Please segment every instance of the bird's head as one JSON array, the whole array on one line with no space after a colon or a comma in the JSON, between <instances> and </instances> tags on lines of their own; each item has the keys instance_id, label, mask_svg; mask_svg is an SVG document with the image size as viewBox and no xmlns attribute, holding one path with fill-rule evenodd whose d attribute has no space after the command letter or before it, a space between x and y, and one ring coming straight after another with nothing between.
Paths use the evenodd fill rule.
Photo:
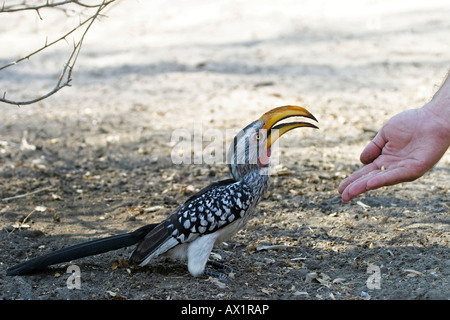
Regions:
<instances>
[{"instance_id":1,"label":"bird's head","mask_svg":"<svg viewBox=\"0 0 450 320\"><path fill-rule=\"evenodd\" d=\"M248 125L235 136L227 154L227 159L233 179L239 180L248 173L268 166L270 162L271 148L274 142L285 133L295 128L304 127L319 128L311 123L298 121L286 123L277 123L284 119L296 116L305 117L317 121L315 117L303 107L289 105L275 108L265 113L257 120Z\"/></svg>"}]
</instances>

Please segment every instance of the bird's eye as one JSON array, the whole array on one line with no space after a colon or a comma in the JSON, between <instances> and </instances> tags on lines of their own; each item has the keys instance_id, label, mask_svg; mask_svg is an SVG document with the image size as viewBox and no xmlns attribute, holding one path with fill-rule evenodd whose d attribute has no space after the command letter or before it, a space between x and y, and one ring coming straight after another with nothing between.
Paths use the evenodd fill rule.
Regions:
<instances>
[{"instance_id":1,"label":"bird's eye","mask_svg":"<svg viewBox=\"0 0 450 320\"><path fill-rule=\"evenodd\" d=\"M263 142L265 137L264 134L265 133L259 132L255 132L252 137L252 140L257 143L258 143L258 144Z\"/></svg>"}]
</instances>

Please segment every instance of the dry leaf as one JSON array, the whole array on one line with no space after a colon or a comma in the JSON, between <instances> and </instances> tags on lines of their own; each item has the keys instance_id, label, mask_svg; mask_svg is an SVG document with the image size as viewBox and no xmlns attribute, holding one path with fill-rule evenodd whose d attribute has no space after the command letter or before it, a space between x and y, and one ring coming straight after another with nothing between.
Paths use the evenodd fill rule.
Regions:
<instances>
[{"instance_id":1,"label":"dry leaf","mask_svg":"<svg viewBox=\"0 0 450 320\"><path fill-rule=\"evenodd\" d=\"M277 177L278 176L282 176L291 175L292 173L293 172L289 169L285 167L277 167L279 168L275 168L276 172Z\"/></svg>"},{"instance_id":2,"label":"dry leaf","mask_svg":"<svg viewBox=\"0 0 450 320\"><path fill-rule=\"evenodd\" d=\"M364 300L370 300L371 298L370 294L366 293L368 292L362 291L361 294L361 298Z\"/></svg>"},{"instance_id":3,"label":"dry leaf","mask_svg":"<svg viewBox=\"0 0 450 320\"><path fill-rule=\"evenodd\" d=\"M271 250L283 250L287 248L289 248L289 246L285 245L261 245L263 246L258 246L256 249L256 251Z\"/></svg>"},{"instance_id":4,"label":"dry leaf","mask_svg":"<svg viewBox=\"0 0 450 320\"><path fill-rule=\"evenodd\" d=\"M120 300L126 300L126 297L122 296L120 293L116 292L114 292L109 290L105 292L108 294L109 294L109 296L115 299Z\"/></svg>"},{"instance_id":5,"label":"dry leaf","mask_svg":"<svg viewBox=\"0 0 450 320\"><path fill-rule=\"evenodd\" d=\"M332 283L335 284L343 283L345 280L344 278L337 278L333 280Z\"/></svg>"},{"instance_id":6,"label":"dry leaf","mask_svg":"<svg viewBox=\"0 0 450 320\"><path fill-rule=\"evenodd\" d=\"M126 259L122 258L121 257L118 261L119 267L121 268L125 268L129 266L128 263L128 261Z\"/></svg>"},{"instance_id":7,"label":"dry leaf","mask_svg":"<svg viewBox=\"0 0 450 320\"><path fill-rule=\"evenodd\" d=\"M145 213L154 212L159 211L164 209L164 207L159 205L155 205L157 206L154 206L146 208L143 209Z\"/></svg>"},{"instance_id":8,"label":"dry leaf","mask_svg":"<svg viewBox=\"0 0 450 320\"><path fill-rule=\"evenodd\" d=\"M316 279L319 283L328 287L330 284L331 277L328 276L328 275L324 273L320 273L319 277L316 278Z\"/></svg>"},{"instance_id":9,"label":"dry leaf","mask_svg":"<svg viewBox=\"0 0 450 320\"><path fill-rule=\"evenodd\" d=\"M294 296L298 296L307 297L310 295L305 291L297 291L293 293Z\"/></svg>"},{"instance_id":10,"label":"dry leaf","mask_svg":"<svg viewBox=\"0 0 450 320\"><path fill-rule=\"evenodd\" d=\"M336 212L329 214L329 217L337 217L339 215L338 212Z\"/></svg>"},{"instance_id":11,"label":"dry leaf","mask_svg":"<svg viewBox=\"0 0 450 320\"><path fill-rule=\"evenodd\" d=\"M365 204L360 201L355 202L365 210L369 209L370 207L370 206Z\"/></svg>"},{"instance_id":12,"label":"dry leaf","mask_svg":"<svg viewBox=\"0 0 450 320\"><path fill-rule=\"evenodd\" d=\"M112 270L116 270L118 268L126 268L128 267L128 263L126 259L121 258L116 261L115 261L111 264L111 268Z\"/></svg>"},{"instance_id":13,"label":"dry leaf","mask_svg":"<svg viewBox=\"0 0 450 320\"><path fill-rule=\"evenodd\" d=\"M54 193L52 193L51 196L53 200L62 200L62 197L61 196Z\"/></svg>"},{"instance_id":14,"label":"dry leaf","mask_svg":"<svg viewBox=\"0 0 450 320\"><path fill-rule=\"evenodd\" d=\"M13 224L12 227L16 229L28 228L32 227L28 224Z\"/></svg>"},{"instance_id":15,"label":"dry leaf","mask_svg":"<svg viewBox=\"0 0 450 320\"><path fill-rule=\"evenodd\" d=\"M215 260L221 261L222 260L222 256L219 254L215 252L211 252L210 256Z\"/></svg>"},{"instance_id":16,"label":"dry leaf","mask_svg":"<svg viewBox=\"0 0 450 320\"><path fill-rule=\"evenodd\" d=\"M408 273L407 276L412 277L418 276L425 277L425 275L421 272L411 269L403 269L405 270L403 271Z\"/></svg>"},{"instance_id":17,"label":"dry leaf","mask_svg":"<svg viewBox=\"0 0 450 320\"><path fill-rule=\"evenodd\" d=\"M226 284L220 281L216 278L214 278L210 277L210 281L216 285L221 289L223 289L227 287Z\"/></svg>"},{"instance_id":18,"label":"dry leaf","mask_svg":"<svg viewBox=\"0 0 450 320\"><path fill-rule=\"evenodd\" d=\"M318 275L317 272L311 272L307 274L305 278L305 282L307 283L311 283L314 279L316 279Z\"/></svg>"},{"instance_id":19,"label":"dry leaf","mask_svg":"<svg viewBox=\"0 0 450 320\"><path fill-rule=\"evenodd\" d=\"M261 291L262 292L268 295L271 295L272 294L274 290L272 289L266 288L262 288Z\"/></svg>"},{"instance_id":20,"label":"dry leaf","mask_svg":"<svg viewBox=\"0 0 450 320\"><path fill-rule=\"evenodd\" d=\"M289 260L293 261L306 260L308 259L305 257L296 257Z\"/></svg>"}]
</instances>

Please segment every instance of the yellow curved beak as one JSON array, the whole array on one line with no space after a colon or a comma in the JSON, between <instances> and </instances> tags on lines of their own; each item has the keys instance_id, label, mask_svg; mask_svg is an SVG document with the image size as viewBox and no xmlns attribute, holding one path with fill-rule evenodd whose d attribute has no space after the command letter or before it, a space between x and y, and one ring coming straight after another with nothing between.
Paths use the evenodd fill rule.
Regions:
<instances>
[{"instance_id":1,"label":"yellow curved beak","mask_svg":"<svg viewBox=\"0 0 450 320\"><path fill-rule=\"evenodd\" d=\"M309 111L302 107L291 105L286 106L278 107L271 110L267 112L262 116L258 119L264 123L263 129L267 130L267 144L266 148L269 149L274 142L285 133L293 129L301 127L309 127L319 129L316 125L306 122L295 122L285 123L279 124L275 126L276 123L287 118L296 116L305 117L313 120L317 122L317 120Z\"/></svg>"}]
</instances>

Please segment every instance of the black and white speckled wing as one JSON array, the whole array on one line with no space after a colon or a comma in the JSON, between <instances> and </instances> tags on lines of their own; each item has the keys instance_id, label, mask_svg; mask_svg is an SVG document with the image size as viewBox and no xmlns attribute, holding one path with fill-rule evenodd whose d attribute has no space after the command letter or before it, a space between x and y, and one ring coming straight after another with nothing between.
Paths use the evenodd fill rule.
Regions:
<instances>
[{"instance_id":1,"label":"black and white speckled wing","mask_svg":"<svg viewBox=\"0 0 450 320\"><path fill-rule=\"evenodd\" d=\"M215 232L231 223L243 218L249 208L254 205L254 198L251 188L243 181L234 182L233 180L226 180L226 183L216 183L214 187L209 186L190 198L176 211L149 233L138 246L130 258L130 264L146 264L150 259L165 253L176 246L185 243L191 242L201 236Z\"/></svg>"},{"instance_id":2,"label":"black and white speckled wing","mask_svg":"<svg viewBox=\"0 0 450 320\"><path fill-rule=\"evenodd\" d=\"M196 237L214 232L223 227L243 217L253 202L254 198L250 188L244 182L240 181L211 189L197 197L192 198L181 206L174 216L170 216L170 224L166 227L171 231L171 235L177 239L180 243L188 242L194 240Z\"/></svg>"}]
</instances>

